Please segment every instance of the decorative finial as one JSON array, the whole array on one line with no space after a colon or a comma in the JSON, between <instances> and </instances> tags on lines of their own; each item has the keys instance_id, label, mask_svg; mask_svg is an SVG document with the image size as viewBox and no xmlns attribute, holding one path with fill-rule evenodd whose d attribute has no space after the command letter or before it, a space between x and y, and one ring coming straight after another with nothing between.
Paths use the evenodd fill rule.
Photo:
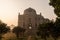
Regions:
<instances>
[{"instance_id":1,"label":"decorative finial","mask_svg":"<svg viewBox=\"0 0 60 40\"><path fill-rule=\"evenodd\" d=\"M40 11L40 15L41 17L41 13Z\"/></svg>"},{"instance_id":2,"label":"decorative finial","mask_svg":"<svg viewBox=\"0 0 60 40\"><path fill-rule=\"evenodd\" d=\"M20 15L20 12L17 14Z\"/></svg>"}]
</instances>

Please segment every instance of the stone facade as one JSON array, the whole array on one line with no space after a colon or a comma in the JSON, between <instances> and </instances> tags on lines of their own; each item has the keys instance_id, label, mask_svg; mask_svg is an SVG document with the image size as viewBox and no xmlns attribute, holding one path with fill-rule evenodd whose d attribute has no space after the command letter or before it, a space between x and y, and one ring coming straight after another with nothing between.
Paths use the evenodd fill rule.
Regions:
<instances>
[{"instance_id":1,"label":"stone facade","mask_svg":"<svg viewBox=\"0 0 60 40\"><path fill-rule=\"evenodd\" d=\"M21 16L19 12L18 19L18 26L25 28L27 31L28 29L28 33L29 35L32 34L36 33L37 29L37 28L39 25L40 24L49 22L49 20L44 18L41 14L40 12L40 15L37 15L35 10L31 8L27 8L29 9L24 10L24 14L22 15Z\"/></svg>"}]
</instances>

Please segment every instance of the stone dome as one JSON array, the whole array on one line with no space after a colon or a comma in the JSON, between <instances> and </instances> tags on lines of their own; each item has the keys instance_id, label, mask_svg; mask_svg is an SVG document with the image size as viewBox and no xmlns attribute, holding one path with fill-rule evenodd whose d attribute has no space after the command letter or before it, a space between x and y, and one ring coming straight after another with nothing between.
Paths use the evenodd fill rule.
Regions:
<instances>
[{"instance_id":1,"label":"stone dome","mask_svg":"<svg viewBox=\"0 0 60 40\"><path fill-rule=\"evenodd\" d=\"M36 13L35 9L34 9L30 7L28 8L25 10L24 9L24 14L32 14L30 13L35 14L36 14Z\"/></svg>"}]
</instances>

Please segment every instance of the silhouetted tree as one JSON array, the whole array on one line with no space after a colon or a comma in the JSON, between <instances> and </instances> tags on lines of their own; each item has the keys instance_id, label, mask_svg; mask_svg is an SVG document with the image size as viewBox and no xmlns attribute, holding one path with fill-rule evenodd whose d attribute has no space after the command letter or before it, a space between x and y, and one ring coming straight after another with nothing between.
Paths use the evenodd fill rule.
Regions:
<instances>
[{"instance_id":1,"label":"silhouetted tree","mask_svg":"<svg viewBox=\"0 0 60 40\"><path fill-rule=\"evenodd\" d=\"M38 35L42 36L40 37L42 38L46 40L47 40L47 37L49 37L49 32L48 27L48 23L42 23L44 24L40 24L38 28Z\"/></svg>"},{"instance_id":2,"label":"silhouetted tree","mask_svg":"<svg viewBox=\"0 0 60 40\"><path fill-rule=\"evenodd\" d=\"M11 29L6 26L8 25L0 21L0 40L1 40L3 34L7 33L7 32Z\"/></svg>"},{"instance_id":3,"label":"silhouetted tree","mask_svg":"<svg viewBox=\"0 0 60 40\"><path fill-rule=\"evenodd\" d=\"M56 39L56 35L57 37L56 32L57 34L55 24L52 22L49 23L49 27L50 35L55 39Z\"/></svg>"},{"instance_id":4,"label":"silhouetted tree","mask_svg":"<svg viewBox=\"0 0 60 40\"><path fill-rule=\"evenodd\" d=\"M57 28L57 23L56 22L52 22L52 21L47 25L49 25L49 29L48 27L50 35L55 39L53 40L57 40L57 39L59 36L59 32L60 28L58 26Z\"/></svg>"},{"instance_id":5,"label":"silhouetted tree","mask_svg":"<svg viewBox=\"0 0 60 40\"><path fill-rule=\"evenodd\" d=\"M56 40L57 40L57 39L60 35L60 19L58 18L57 18L55 23L54 24L54 30L53 31L55 32L53 32L55 36L54 35L55 39Z\"/></svg>"},{"instance_id":6,"label":"silhouetted tree","mask_svg":"<svg viewBox=\"0 0 60 40\"><path fill-rule=\"evenodd\" d=\"M55 40L57 40L57 36L58 38L60 35L60 0L50 0L50 3L49 4L54 7L54 11L57 16L56 22L54 24L54 28L53 26L51 33L52 31L52 36L53 36Z\"/></svg>"},{"instance_id":7,"label":"silhouetted tree","mask_svg":"<svg viewBox=\"0 0 60 40\"><path fill-rule=\"evenodd\" d=\"M17 37L18 38L20 34L24 32L25 30L25 29L18 26L13 28L13 33L15 33Z\"/></svg>"},{"instance_id":8,"label":"silhouetted tree","mask_svg":"<svg viewBox=\"0 0 60 40\"><path fill-rule=\"evenodd\" d=\"M57 16L60 17L60 0L50 0L50 3L49 4L54 7L54 11Z\"/></svg>"}]
</instances>

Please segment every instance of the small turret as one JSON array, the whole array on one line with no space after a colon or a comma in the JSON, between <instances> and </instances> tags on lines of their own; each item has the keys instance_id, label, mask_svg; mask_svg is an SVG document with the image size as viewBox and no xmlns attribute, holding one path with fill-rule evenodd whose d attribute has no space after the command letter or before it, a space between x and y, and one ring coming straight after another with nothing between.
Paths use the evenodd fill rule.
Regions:
<instances>
[{"instance_id":1,"label":"small turret","mask_svg":"<svg viewBox=\"0 0 60 40\"><path fill-rule=\"evenodd\" d=\"M40 17L42 15L40 12Z\"/></svg>"},{"instance_id":2,"label":"small turret","mask_svg":"<svg viewBox=\"0 0 60 40\"><path fill-rule=\"evenodd\" d=\"M20 12L17 14L20 15Z\"/></svg>"}]
</instances>

